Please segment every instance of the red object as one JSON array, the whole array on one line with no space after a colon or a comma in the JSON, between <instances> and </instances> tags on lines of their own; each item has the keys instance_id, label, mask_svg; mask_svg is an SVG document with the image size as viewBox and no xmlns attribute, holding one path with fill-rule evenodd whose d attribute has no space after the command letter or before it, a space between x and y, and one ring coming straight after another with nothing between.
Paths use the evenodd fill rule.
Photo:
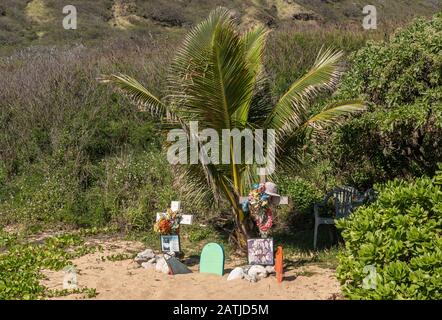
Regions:
<instances>
[{"instance_id":1,"label":"red object","mask_svg":"<svg viewBox=\"0 0 442 320\"><path fill-rule=\"evenodd\" d=\"M283 269L283 251L282 246L278 246L276 254L275 265L276 276L278 283L281 283L283 279L284 270Z\"/></svg>"},{"instance_id":2,"label":"red object","mask_svg":"<svg viewBox=\"0 0 442 320\"><path fill-rule=\"evenodd\" d=\"M268 231L272 226L273 224L273 214L271 209L269 208L266 209L267 220L265 224L263 224L258 220L256 223L259 229L264 232Z\"/></svg>"}]
</instances>

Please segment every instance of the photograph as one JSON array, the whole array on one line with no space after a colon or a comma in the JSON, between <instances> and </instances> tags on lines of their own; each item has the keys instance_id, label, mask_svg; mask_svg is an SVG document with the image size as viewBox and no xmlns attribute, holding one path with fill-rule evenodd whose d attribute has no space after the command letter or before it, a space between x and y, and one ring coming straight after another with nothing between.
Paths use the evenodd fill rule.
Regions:
<instances>
[{"instance_id":1,"label":"photograph","mask_svg":"<svg viewBox=\"0 0 442 320\"><path fill-rule=\"evenodd\" d=\"M172 305L184 301L197 301L194 306L213 304L201 318L219 317L215 303L232 301L246 308L257 300L273 317L279 309L294 314L298 309L294 304L317 299L328 307L311 307L308 314L361 300L442 302L442 0L0 0L0 304L26 300L68 300L77 307L81 300L142 300L147 305L119 310L160 311L164 319L174 319ZM289 301L291 308L277 305L273 300ZM184 315L188 302L175 315Z\"/></svg>"},{"instance_id":2,"label":"photograph","mask_svg":"<svg viewBox=\"0 0 442 320\"><path fill-rule=\"evenodd\" d=\"M274 265L274 254L273 239L248 239L248 261L250 265L270 265L268 266Z\"/></svg>"},{"instance_id":3,"label":"photograph","mask_svg":"<svg viewBox=\"0 0 442 320\"><path fill-rule=\"evenodd\" d=\"M164 252L180 252L180 240L178 235L162 235L160 236L161 246L161 251Z\"/></svg>"}]
</instances>

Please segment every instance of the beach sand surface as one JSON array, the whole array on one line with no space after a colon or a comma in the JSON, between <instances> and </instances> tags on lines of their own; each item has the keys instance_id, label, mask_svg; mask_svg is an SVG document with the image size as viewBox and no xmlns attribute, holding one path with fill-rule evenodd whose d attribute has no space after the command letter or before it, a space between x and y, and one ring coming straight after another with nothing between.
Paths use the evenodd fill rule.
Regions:
<instances>
[{"instance_id":1,"label":"beach sand surface","mask_svg":"<svg viewBox=\"0 0 442 320\"><path fill-rule=\"evenodd\" d=\"M243 280L227 281L228 274L234 267L244 265L240 261L228 260L225 267L225 276L219 276L199 273L197 261L188 264L193 273L178 275L168 275L156 272L152 269L145 269L141 267L131 259L127 259L116 261L107 258L123 253L143 251L144 247L140 242L117 240L101 240L100 244L104 249L73 260L77 270L77 279L79 288L95 288L98 294L91 299L124 299L147 300L158 299L247 300L267 300L290 299L300 300L309 299L341 299L339 284L335 276L335 270L321 267L316 265L304 265L300 267L286 267L283 283L278 283L274 275L254 283ZM41 283L51 289L63 289L64 271L58 271L42 270L46 277ZM72 294L53 299L86 299L85 294Z\"/></svg>"}]
</instances>

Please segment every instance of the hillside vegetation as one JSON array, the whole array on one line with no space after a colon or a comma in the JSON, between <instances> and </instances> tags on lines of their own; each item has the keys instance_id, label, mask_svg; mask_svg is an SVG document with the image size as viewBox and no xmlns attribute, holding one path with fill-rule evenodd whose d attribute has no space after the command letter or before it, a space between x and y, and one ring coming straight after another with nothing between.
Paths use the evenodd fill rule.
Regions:
<instances>
[{"instance_id":1,"label":"hillside vegetation","mask_svg":"<svg viewBox=\"0 0 442 320\"><path fill-rule=\"evenodd\" d=\"M124 73L137 79L157 96L164 95L169 65L187 31L206 17L213 8L220 5L230 8L241 30L257 24L265 24L270 30L263 60L265 80L259 90L259 102L270 105L312 66L321 48L330 47L344 51L342 67L345 72L335 96L326 91L312 102L309 111L314 114L332 101L359 97L367 103L367 111L346 121L345 125L317 136L309 143L303 141L299 170L285 172L278 168L275 178L281 194L289 196L291 204L277 209L271 234L276 244L283 244L285 257L296 254L297 263L304 264L303 255L316 262L324 258L334 262L338 248L324 250L324 242L320 234L320 250L312 254L313 206L331 189L340 185L352 185L363 191L374 187L380 194L379 200L370 206L363 206L341 227L347 246L340 249L338 275L348 298L397 299L441 299L441 198L442 168L438 164L442 156L442 4L440 0L370 1L378 7L379 29L366 31L362 27L362 8L367 2L359 0L70 0L78 9L78 30L63 30L62 0L0 0L0 299L39 298L65 294L49 291L39 283L42 268L60 270L73 258L96 249L84 246L83 235L114 231L129 237L143 240L146 245L153 248L158 245L158 235L152 231L156 213L165 210L172 200L181 199L185 213L194 214L194 224L181 232L186 254L199 254L202 242L215 241L225 245L227 257L233 252L228 240L235 226L229 215L231 208L222 202L216 208L211 202L198 205L178 192L177 174L166 159L162 124L141 111L117 91L99 81L105 75ZM27 240L37 233L60 233L66 233L41 242ZM376 272L375 283L367 283L367 266ZM94 296L96 291L86 288L85 294Z\"/></svg>"},{"instance_id":2,"label":"hillside vegetation","mask_svg":"<svg viewBox=\"0 0 442 320\"><path fill-rule=\"evenodd\" d=\"M0 52L8 52L16 46L83 43L96 43L110 38L146 36L153 37L157 35L175 38L181 36L191 26L202 20L215 7L224 6L234 10L241 23L245 28L260 22L272 28L299 27L322 27L329 24L338 25L353 24L358 30L362 30L361 23L363 17L362 8L366 5L366 1L335 0L331 1L315 0L177 0L170 1L162 0L100 0L96 1L82 0L73 0L69 2L78 9L78 30L68 32L62 28L63 15L61 10L66 3L60 0L3 0L0 4ZM430 15L442 8L442 2L435 0L405 1L387 1L375 0L370 3L378 7L379 23L383 28L410 20L414 16Z\"/></svg>"},{"instance_id":3,"label":"hillside vegetation","mask_svg":"<svg viewBox=\"0 0 442 320\"><path fill-rule=\"evenodd\" d=\"M190 0L176 1L72 1L79 13L78 31L61 29L61 1L52 0L16 1L5 0L0 6L1 40L4 54L10 49L11 56L0 59L2 74L0 81L0 151L0 224L19 223L36 227L59 223L77 226L98 226L115 223L128 230L145 228L151 224L154 212L165 208L170 200L177 197L170 168L161 149L162 136L158 132L158 125L146 114L141 114L128 102L97 81L101 75L122 72L137 78L156 94L161 95L169 64L175 48L188 28L205 17L213 6L228 5L244 28L257 21L265 22L272 30L266 47L265 62L268 79L266 86L273 96L279 96L312 65L317 54L323 45L343 50L347 55L363 47L368 40L383 41L387 29L365 32L360 25L343 28L327 22L325 8L341 12L343 7L354 6L347 1L318 2L316 7L309 2L263 1ZM298 212L310 212L312 201L338 183L356 182L366 187L368 179L348 179L352 171L345 167L333 172L329 159L337 160L327 149L319 162L316 157L306 157L305 172L299 172L296 180L289 180L293 173L288 174L282 192L292 192L293 206L301 208ZM413 12L411 3L397 12L395 19L421 13L430 13L438 6L435 2L426 1ZM305 202L301 192L306 184L316 196ZM186 208L204 214L208 220L219 211L207 213L207 208ZM356 15L338 18L339 23L357 21L361 18ZM312 20L301 18L298 13L311 14ZM312 109L320 108L323 101L321 97ZM346 149L343 141L333 152ZM30 44L35 45L24 49L18 48Z\"/></svg>"}]
</instances>

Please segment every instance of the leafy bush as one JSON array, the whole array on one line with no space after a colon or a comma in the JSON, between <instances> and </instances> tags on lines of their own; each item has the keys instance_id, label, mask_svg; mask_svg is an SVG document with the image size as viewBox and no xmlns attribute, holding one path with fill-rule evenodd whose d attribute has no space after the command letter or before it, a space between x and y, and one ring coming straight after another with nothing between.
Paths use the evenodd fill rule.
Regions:
<instances>
[{"instance_id":1,"label":"leafy bush","mask_svg":"<svg viewBox=\"0 0 442 320\"><path fill-rule=\"evenodd\" d=\"M335 28L329 27L327 28L301 30L295 29L289 31L285 30L278 30L271 33L268 42L266 49L266 69L270 76L271 80L272 89L275 96L283 94L296 79L303 75L314 62L318 52L324 47L332 47L350 53L363 47L368 40L373 39L382 39L380 33L369 33L347 30L342 30Z\"/></svg>"},{"instance_id":2,"label":"leafy bush","mask_svg":"<svg viewBox=\"0 0 442 320\"><path fill-rule=\"evenodd\" d=\"M371 42L352 57L352 66L344 78L338 95L340 99L361 96L367 101L370 108L368 112L350 121L339 130L328 149L329 157L335 164L336 171L343 174L351 184L361 187L368 187L377 182L381 182L400 177L420 175L433 176L437 167L437 163L442 157L442 78L441 74L442 62L442 12L430 20L419 19L406 28L398 32L387 42Z\"/></svg>"},{"instance_id":3,"label":"leafy bush","mask_svg":"<svg viewBox=\"0 0 442 320\"><path fill-rule=\"evenodd\" d=\"M203 228L198 227L198 228L195 227L190 230L189 231L189 240L192 242L199 242L206 239L212 235L214 231L207 227Z\"/></svg>"},{"instance_id":4,"label":"leafy bush","mask_svg":"<svg viewBox=\"0 0 442 320\"><path fill-rule=\"evenodd\" d=\"M141 229L150 228L156 212L162 208L166 208L170 202L177 196L172 187L172 177L171 172L162 154L155 152L144 152L119 156L109 157L98 163L85 165L79 168L71 168L68 162L60 166L46 167L40 163L35 165L27 172L11 181L10 185L9 196L0 204L2 224L17 223L24 225L43 225L47 227L61 222L78 227L100 227L110 223L117 224L127 229Z\"/></svg>"},{"instance_id":5,"label":"leafy bush","mask_svg":"<svg viewBox=\"0 0 442 320\"><path fill-rule=\"evenodd\" d=\"M280 174L276 182L278 186L278 194L289 197L289 206L281 206L276 210L275 221L275 232L282 231L293 231L306 228L310 229L313 219L313 205L320 200L322 196L322 192L317 187L314 183L303 178L299 177L293 177L287 174Z\"/></svg>"},{"instance_id":6,"label":"leafy bush","mask_svg":"<svg viewBox=\"0 0 442 320\"><path fill-rule=\"evenodd\" d=\"M298 214L307 215L313 213L313 209L314 203L318 202L321 198L321 193L314 185L302 178L297 177L292 179L288 178L281 178L278 182L279 194L286 195L291 199L293 206L294 211Z\"/></svg>"},{"instance_id":7,"label":"leafy bush","mask_svg":"<svg viewBox=\"0 0 442 320\"><path fill-rule=\"evenodd\" d=\"M70 260L83 255L96 249L95 247L86 247L83 238L80 234L63 234L63 235L48 238L43 244L29 243L25 244L15 243L11 244L7 251L0 253L0 300L11 299L37 299L57 295L62 295L69 292L64 291L59 292L49 290L39 282L45 276L41 273L41 269L59 270L71 264ZM0 233L0 240L2 235Z\"/></svg>"},{"instance_id":8,"label":"leafy bush","mask_svg":"<svg viewBox=\"0 0 442 320\"><path fill-rule=\"evenodd\" d=\"M347 219L338 221L337 227L343 229L342 235L345 241L345 247L339 255L339 266L336 273L343 286L343 292L351 299L442 299L442 187L428 178L421 178L414 182L396 181L389 182L383 186L377 187L379 194L377 201L368 207L363 207L355 212Z\"/></svg>"}]
</instances>

